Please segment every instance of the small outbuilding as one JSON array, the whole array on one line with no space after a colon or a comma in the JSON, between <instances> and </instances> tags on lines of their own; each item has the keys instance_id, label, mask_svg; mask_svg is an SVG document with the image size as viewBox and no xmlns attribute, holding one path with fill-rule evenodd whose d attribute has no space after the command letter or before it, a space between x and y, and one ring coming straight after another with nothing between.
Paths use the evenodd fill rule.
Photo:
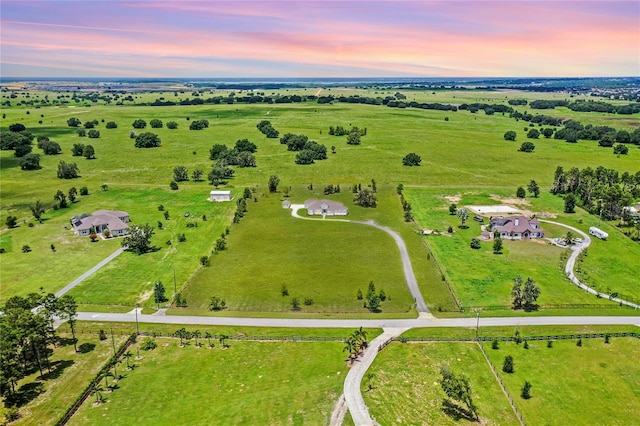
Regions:
<instances>
[{"instance_id":1,"label":"small outbuilding","mask_svg":"<svg viewBox=\"0 0 640 426\"><path fill-rule=\"evenodd\" d=\"M211 190L210 193L209 201L213 201L220 202L230 201L233 199L231 191L227 190Z\"/></svg>"}]
</instances>

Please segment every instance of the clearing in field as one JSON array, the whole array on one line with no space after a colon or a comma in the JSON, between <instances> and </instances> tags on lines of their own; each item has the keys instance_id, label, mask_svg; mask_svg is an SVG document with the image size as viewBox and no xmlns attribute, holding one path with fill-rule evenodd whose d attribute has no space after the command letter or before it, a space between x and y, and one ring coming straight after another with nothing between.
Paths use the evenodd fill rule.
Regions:
<instances>
[{"instance_id":1,"label":"clearing in field","mask_svg":"<svg viewBox=\"0 0 640 426\"><path fill-rule=\"evenodd\" d=\"M91 398L87 400L68 424L73 425L160 424L185 424L327 424L334 404L342 390L342 384L347 370L341 342L292 343L260 342L230 342L230 347L223 349L218 341L213 342L216 347L208 349L206 339L201 339L202 347L191 345L180 347L177 339L157 338L158 347L151 351L140 351L144 358L138 361L135 369L127 372L114 392L105 395L108 401L94 408ZM130 351L136 353L135 344Z\"/></svg>"}]
</instances>

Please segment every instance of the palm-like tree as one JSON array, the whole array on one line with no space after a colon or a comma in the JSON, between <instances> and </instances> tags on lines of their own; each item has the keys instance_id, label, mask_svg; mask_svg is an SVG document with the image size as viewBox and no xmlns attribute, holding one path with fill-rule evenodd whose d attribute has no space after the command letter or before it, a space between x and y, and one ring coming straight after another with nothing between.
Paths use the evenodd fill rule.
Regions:
<instances>
[{"instance_id":1,"label":"palm-like tree","mask_svg":"<svg viewBox=\"0 0 640 426\"><path fill-rule=\"evenodd\" d=\"M469 215L469 211L465 208L459 208L457 212L457 217L460 218L461 222L461 228L465 227L464 226L465 221L468 219Z\"/></svg>"},{"instance_id":2,"label":"palm-like tree","mask_svg":"<svg viewBox=\"0 0 640 426\"><path fill-rule=\"evenodd\" d=\"M200 331L199 330L195 330L192 334L195 339L196 343L195 344L196 347L199 347L200 345L198 342L198 340L201 336L202 335Z\"/></svg>"},{"instance_id":3,"label":"palm-like tree","mask_svg":"<svg viewBox=\"0 0 640 426\"><path fill-rule=\"evenodd\" d=\"M208 345L211 349L213 346L211 342L211 338L213 337L211 333L206 331L204 336L208 341Z\"/></svg>"},{"instance_id":4,"label":"palm-like tree","mask_svg":"<svg viewBox=\"0 0 640 426\"><path fill-rule=\"evenodd\" d=\"M349 352L349 356L348 359L351 360L356 352L357 345L355 340L353 336L349 336L344 340L345 347L343 348L343 352L345 351Z\"/></svg>"},{"instance_id":5,"label":"palm-like tree","mask_svg":"<svg viewBox=\"0 0 640 426\"><path fill-rule=\"evenodd\" d=\"M112 374L110 370L107 370L107 371L102 374L104 375L102 375L105 381L105 385L107 390L111 389L111 387L108 382L108 377L114 377L113 372Z\"/></svg>"},{"instance_id":6,"label":"palm-like tree","mask_svg":"<svg viewBox=\"0 0 640 426\"><path fill-rule=\"evenodd\" d=\"M120 378L117 372L117 365L122 363L122 360L120 359L115 359L112 364L112 366L114 370L114 378L119 380Z\"/></svg>"},{"instance_id":7,"label":"palm-like tree","mask_svg":"<svg viewBox=\"0 0 640 426\"><path fill-rule=\"evenodd\" d=\"M45 209L43 205L40 200L38 200L32 205L30 205L30 208L35 219L42 223L41 215L45 212Z\"/></svg>"},{"instance_id":8,"label":"palm-like tree","mask_svg":"<svg viewBox=\"0 0 640 426\"><path fill-rule=\"evenodd\" d=\"M220 343L223 348L229 347L227 346L225 342L229 337L228 335L221 334L219 338Z\"/></svg>"},{"instance_id":9,"label":"palm-like tree","mask_svg":"<svg viewBox=\"0 0 640 426\"><path fill-rule=\"evenodd\" d=\"M130 358L134 357L133 356L133 353L129 351L127 351L122 355L125 360L126 360L127 368L127 369L131 369L132 368L130 364Z\"/></svg>"},{"instance_id":10,"label":"palm-like tree","mask_svg":"<svg viewBox=\"0 0 640 426\"><path fill-rule=\"evenodd\" d=\"M183 346L183 340L185 337L186 329L183 327L174 333L174 335L180 339L180 346Z\"/></svg>"},{"instance_id":11,"label":"palm-like tree","mask_svg":"<svg viewBox=\"0 0 640 426\"><path fill-rule=\"evenodd\" d=\"M105 391L104 390L100 384L101 383L96 383L98 384L94 384L93 388L91 390L91 395L95 395L96 397L96 403L102 402L103 398L101 392Z\"/></svg>"}]
</instances>

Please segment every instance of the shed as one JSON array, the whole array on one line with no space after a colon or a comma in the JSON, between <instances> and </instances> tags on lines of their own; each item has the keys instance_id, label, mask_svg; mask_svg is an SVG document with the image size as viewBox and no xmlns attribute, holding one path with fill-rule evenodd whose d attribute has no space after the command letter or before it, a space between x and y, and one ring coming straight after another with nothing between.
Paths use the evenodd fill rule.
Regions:
<instances>
[{"instance_id":1,"label":"shed","mask_svg":"<svg viewBox=\"0 0 640 426\"><path fill-rule=\"evenodd\" d=\"M222 202L226 201L230 201L233 199L231 191L227 190L212 190L211 192L210 190L210 195L209 200L212 201Z\"/></svg>"}]
</instances>

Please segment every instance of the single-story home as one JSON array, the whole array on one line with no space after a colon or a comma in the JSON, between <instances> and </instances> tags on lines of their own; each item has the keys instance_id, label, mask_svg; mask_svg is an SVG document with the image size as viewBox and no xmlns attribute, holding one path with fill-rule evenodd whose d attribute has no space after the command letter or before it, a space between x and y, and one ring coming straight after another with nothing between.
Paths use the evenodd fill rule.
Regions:
<instances>
[{"instance_id":1,"label":"single-story home","mask_svg":"<svg viewBox=\"0 0 640 426\"><path fill-rule=\"evenodd\" d=\"M491 218L490 223L493 232L499 232L500 238L513 240L520 239L527 239L544 238L544 232L540 227L539 221L535 218L530 219L525 216L513 216L511 217L499 217Z\"/></svg>"},{"instance_id":2,"label":"single-story home","mask_svg":"<svg viewBox=\"0 0 640 426\"><path fill-rule=\"evenodd\" d=\"M99 210L90 215L85 214L74 216L70 219L71 226L78 235L85 236L90 235L92 228L96 234L103 234L107 229L112 237L123 236L127 234L129 228L127 224L130 220L129 213L122 211Z\"/></svg>"},{"instance_id":3,"label":"single-story home","mask_svg":"<svg viewBox=\"0 0 640 426\"><path fill-rule=\"evenodd\" d=\"M222 202L226 201L230 201L233 199L232 194L230 190L211 190L209 200L212 201Z\"/></svg>"},{"instance_id":4,"label":"single-story home","mask_svg":"<svg viewBox=\"0 0 640 426\"><path fill-rule=\"evenodd\" d=\"M342 203L328 200L308 200L304 202L304 206L307 210L307 215L337 216L344 216L348 215L348 209Z\"/></svg>"}]
</instances>

